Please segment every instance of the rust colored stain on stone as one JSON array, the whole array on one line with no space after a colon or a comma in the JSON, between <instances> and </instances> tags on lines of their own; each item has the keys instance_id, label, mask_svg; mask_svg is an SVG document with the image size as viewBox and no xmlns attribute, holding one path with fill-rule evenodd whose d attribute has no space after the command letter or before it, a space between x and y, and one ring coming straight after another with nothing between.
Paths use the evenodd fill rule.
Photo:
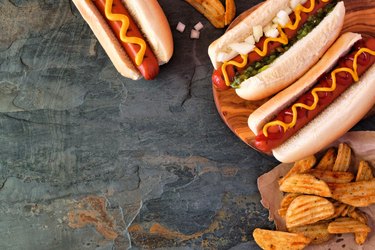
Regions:
<instances>
[{"instance_id":1,"label":"rust colored stain on stone","mask_svg":"<svg viewBox=\"0 0 375 250\"><path fill-rule=\"evenodd\" d=\"M72 228L82 228L88 225L93 225L97 231L107 239L109 240L113 240L117 238L118 234L115 229L116 225L114 220L112 216L108 212L106 206L106 201L104 197L92 196L88 196L75 204L75 206L68 214L69 223L67 224Z\"/></svg>"},{"instance_id":2,"label":"rust colored stain on stone","mask_svg":"<svg viewBox=\"0 0 375 250\"><path fill-rule=\"evenodd\" d=\"M212 223L204 230L191 234L186 234L170 229L166 226L162 225L158 223L153 223L145 228L139 224L134 224L129 227L128 230L132 237L132 240L137 244L143 247L152 248L162 247L179 244L183 242L200 238L205 235L212 233L222 228L221 222L226 216L225 211L219 211ZM202 243L202 245L206 243Z\"/></svg>"}]
</instances>

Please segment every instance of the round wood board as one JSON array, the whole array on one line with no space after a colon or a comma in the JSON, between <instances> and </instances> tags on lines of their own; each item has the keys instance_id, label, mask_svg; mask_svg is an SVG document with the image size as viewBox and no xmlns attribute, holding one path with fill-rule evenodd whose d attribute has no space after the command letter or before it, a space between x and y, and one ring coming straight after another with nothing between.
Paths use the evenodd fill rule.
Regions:
<instances>
[{"instance_id":1,"label":"round wood board","mask_svg":"<svg viewBox=\"0 0 375 250\"><path fill-rule=\"evenodd\" d=\"M237 96L233 88L231 89L223 91L217 90L213 85L213 94L215 103L218 111L225 124L245 143L254 148L253 144L255 136L253 132L248 128L247 122L249 115L262 104L268 100L266 99L259 101L250 101L244 100ZM366 36L366 35L375 36L375 0L344 0L346 11L345 21L342 33L350 31L360 33ZM256 9L260 5L257 5L241 14L234 21L229 27L229 29L236 25L243 16L248 14Z\"/></svg>"}]
</instances>

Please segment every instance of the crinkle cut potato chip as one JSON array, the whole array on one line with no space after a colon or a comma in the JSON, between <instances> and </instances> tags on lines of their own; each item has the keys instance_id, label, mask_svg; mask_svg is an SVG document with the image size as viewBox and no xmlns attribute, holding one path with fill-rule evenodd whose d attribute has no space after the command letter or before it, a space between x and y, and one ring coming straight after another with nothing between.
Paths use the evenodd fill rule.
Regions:
<instances>
[{"instance_id":1,"label":"crinkle cut potato chip","mask_svg":"<svg viewBox=\"0 0 375 250\"><path fill-rule=\"evenodd\" d=\"M357 173L356 180L357 181L365 181L373 179L372 169L371 168L368 163L368 162L361 160L363 161L360 161Z\"/></svg>"},{"instance_id":2,"label":"crinkle cut potato chip","mask_svg":"<svg viewBox=\"0 0 375 250\"><path fill-rule=\"evenodd\" d=\"M329 148L319 162L315 168L315 169L324 170L332 170L336 159L337 153L336 149L332 147L333 148Z\"/></svg>"},{"instance_id":3,"label":"crinkle cut potato chip","mask_svg":"<svg viewBox=\"0 0 375 250\"><path fill-rule=\"evenodd\" d=\"M292 233L301 233L312 241L308 244L322 244L316 249L335 249L339 248L354 249L374 249L374 235L370 234L375 214L375 180L371 164L374 164L374 155L367 158L365 152L375 152L375 144L366 139L366 142L374 145L365 151L358 151L358 147L353 149L348 145L359 146L355 141L339 140L338 148L331 147L321 154L322 158L318 158L312 165L295 162L293 166L289 167L282 164L277 166L277 170L266 174L270 180L262 180L266 183L271 180L279 183L279 191L284 192L282 200L278 197L273 203L271 198L264 195L267 190L271 194L275 189L275 184L266 189L260 183L258 185L262 195L262 199L270 210L270 217L275 219L276 227ZM335 234L339 235L337 239L330 240ZM375 139L375 131L371 138ZM315 250L315 245L310 247Z\"/></svg>"},{"instance_id":4,"label":"crinkle cut potato chip","mask_svg":"<svg viewBox=\"0 0 375 250\"><path fill-rule=\"evenodd\" d=\"M308 174L295 174L286 179L280 186L280 190L284 192L298 193L307 194L311 194L326 197L331 197L332 195L331 191L327 184L324 181L320 180L313 176Z\"/></svg>"},{"instance_id":5,"label":"crinkle cut potato chip","mask_svg":"<svg viewBox=\"0 0 375 250\"><path fill-rule=\"evenodd\" d=\"M367 232L357 232L359 233L355 233L355 240L358 245L363 245L365 242L369 233Z\"/></svg>"},{"instance_id":6,"label":"crinkle cut potato chip","mask_svg":"<svg viewBox=\"0 0 375 250\"><path fill-rule=\"evenodd\" d=\"M287 210L285 218L287 228L311 224L315 223L319 221L324 220L331 217L334 213L334 207L332 203L328 199L321 197L313 195L302 195L297 197L292 201Z\"/></svg>"},{"instance_id":7,"label":"crinkle cut potato chip","mask_svg":"<svg viewBox=\"0 0 375 250\"><path fill-rule=\"evenodd\" d=\"M340 203L342 202L335 201L334 203L333 201L334 210L334 214L330 217L326 219L333 219L344 215L342 214L345 213L346 208L347 210L348 205L346 204Z\"/></svg>"},{"instance_id":8,"label":"crinkle cut potato chip","mask_svg":"<svg viewBox=\"0 0 375 250\"><path fill-rule=\"evenodd\" d=\"M236 10L235 1L233 0L226 0L225 4L226 6L224 21L225 26L229 25L232 21L234 18L236 14Z\"/></svg>"},{"instance_id":9,"label":"crinkle cut potato chip","mask_svg":"<svg viewBox=\"0 0 375 250\"><path fill-rule=\"evenodd\" d=\"M367 218L364 213L359 210L355 208L351 211L348 212L348 216L366 225L367 225ZM358 245L363 245L365 242L369 233L370 232L355 232L355 240Z\"/></svg>"},{"instance_id":10,"label":"crinkle cut potato chip","mask_svg":"<svg viewBox=\"0 0 375 250\"><path fill-rule=\"evenodd\" d=\"M326 170L314 169L310 169L312 170L308 170L306 173L314 176L319 179L324 181L327 183L346 183L351 182L354 178L354 177L353 173L349 172L335 171Z\"/></svg>"},{"instance_id":11,"label":"crinkle cut potato chip","mask_svg":"<svg viewBox=\"0 0 375 250\"><path fill-rule=\"evenodd\" d=\"M207 18L214 27L219 28L223 28L231 23L235 16L236 12L236 8L234 0L226 0L226 4L225 8L220 0L184 0L188 3Z\"/></svg>"},{"instance_id":12,"label":"crinkle cut potato chip","mask_svg":"<svg viewBox=\"0 0 375 250\"><path fill-rule=\"evenodd\" d=\"M304 173L310 169L315 165L316 161L316 160L315 156L310 156L295 162L293 166L290 170L284 177L279 180L279 185L281 185L285 180L286 179L295 174L297 174Z\"/></svg>"},{"instance_id":13,"label":"crinkle cut potato chip","mask_svg":"<svg viewBox=\"0 0 375 250\"><path fill-rule=\"evenodd\" d=\"M375 203L375 179L368 181L362 181L346 183L329 183L329 187L332 191L332 198L354 207L365 207Z\"/></svg>"},{"instance_id":14,"label":"crinkle cut potato chip","mask_svg":"<svg viewBox=\"0 0 375 250\"><path fill-rule=\"evenodd\" d=\"M348 216L349 213L355 209L355 207L348 205L346 205L345 209L342 211L341 216L344 217Z\"/></svg>"},{"instance_id":15,"label":"crinkle cut potato chip","mask_svg":"<svg viewBox=\"0 0 375 250\"><path fill-rule=\"evenodd\" d=\"M365 224L359 221L352 218L346 217L341 217L343 218L338 218L334 220L335 221L329 223L328 228L328 232L333 234L352 233L356 233L367 232L367 233L371 232L371 228Z\"/></svg>"},{"instance_id":16,"label":"crinkle cut potato chip","mask_svg":"<svg viewBox=\"0 0 375 250\"><path fill-rule=\"evenodd\" d=\"M365 224L367 224L367 219L364 213L357 209L353 209L355 210L349 212L348 215L348 216Z\"/></svg>"},{"instance_id":17,"label":"crinkle cut potato chip","mask_svg":"<svg viewBox=\"0 0 375 250\"><path fill-rule=\"evenodd\" d=\"M351 153L352 155L351 148L345 143L340 143L338 147L337 158L336 157L335 163L332 169L334 171L342 171L344 172L348 170L350 166L351 162Z\"/></svg>"},{"instance_id":18,"label":"crinkle cut potato chip","mask_svg":"<svg viewBox=\"0 0 375 250\"><path fill-rule=\"evenodd\" d=\"M287 193L283 198L280 204L280 208L279 208L278 212L281 217L285 218L286 212L291 202L297 197L302 194L292 193Z\"/></svg>"},{"instance_id":19,"label":"crinkle cut potato chip","mask_svg":"<svg viewBox=\"0 0 375 250\"><path fill-rule=\"evenodd\" d=\"M288 231L294 233L302 233L303 235L311 240L310 244L320 244L325 242L331 239L333 235L328 232L328 222L318 222L318 223L307 225L289 228Z\"/></svg>"},{"instance_id":20,"label":"crinkle cut potato chip","mask_svg":"<svg viewBox=\"0 0 375 250\"><path fill-rule=\"evenodd\" d=\"M256 228L253 232L253 237L256 242L262 249L267 250L299 250L304 248L310 243L311 239L307 238L302 234L277 231L268 230Z\"/></svg>"}]
</instances>

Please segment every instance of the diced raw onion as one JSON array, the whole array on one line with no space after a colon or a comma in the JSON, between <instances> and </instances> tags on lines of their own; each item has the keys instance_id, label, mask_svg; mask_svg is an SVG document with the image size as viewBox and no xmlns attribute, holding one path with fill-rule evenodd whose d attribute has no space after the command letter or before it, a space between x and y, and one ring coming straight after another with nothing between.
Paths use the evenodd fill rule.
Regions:
<instances>
[{"instance_id":1,"label":"diced raw onion","mask_svg":"<svg viewBox=\"0 0 375 250\"><path fill-rule=\"evenodd\" d=\"M291 9L295 10L294 9L298 6L296 5L300 4L301 0L290 0L290 5Z\"/></svg>"},{"instance_id":2,"label":"diced raw onion","mask_svg":"<svg viewBox=\"0 0 375 250\"><path fill-rule=\"evenodd\" d=\"M274 29L278 27L278 24L274 23L270 23L264 27L263 30L264 33L269 30L272 29Z\"/></svg>"},{"instance_id":3,"label":"diced raw onion","mask_svg":"<svg viewBox=\"0 0 375 250\"><path fill-rule=\"evenodd\" d=\"M259 42L260 39L263 35L263 29L261 25L255 25L257 26L253 26L253 34L255 41L255 42Z\"/></svg>"},{"instance_id":4,"label":"diced raw onion","mask_svg":"<svg viewBox=\"0 0 375 250\"><path fill-rule=\"evenodd\" d=\"M239 54L238 53L234 51L232 51L228 53L224 52L219 52L217 56L217 61L219 62L223 62L228 61L235 57L235 56Z\"/></svg>"},{"instance_id":5,"label":"diced raw onion","mask_svg":"<svg viewBox=\"0 0 375 250\"><path fill-rule=\"evenodd\" d=\"M255 43L255 39L253 35L251 35L245 39L245 42L249 44L254 45Z\"/></svg>"},{"instance_id":6,"label":"diced raw onion","mask_svg":"<svg viewBox=\"0 0 375 250\"><path fill-rule=\"evenodd\" d=\"M186 25L180 22L178 22L176 29L177 30L182 33L183 32L184 32Z\"/></svg>"},{"instance_id":7,"label":"diced raw onion","mask_svg":"<svg viewBox=\"0 0 375 250\"><path fill-rule=\"evenodd\" d=\"M202 23L200 22L198 22L194 27L195 30L198 31L199 31L204 27Z\"/></svg>"},{"instance_id":8,"label":"diced raw onion","mask_svg":"<svg viewBox=\"0 0 375 250\"><path fill-rule=\"evenodd\" d=\"M279 18L277 16L273 18L272 22L275 24L279 24Z\"/></svg>"},{"instance_id":9,"label":"diced raw onion","mask_svg":"<svg viewBox=\"0 0 375 250\"><path fill-rule=\"evenodd\" d=\"M265 31L265 35L266 37L275 38L279 36L279 32L278 29L274 28L270 28L272 29L269 29Z\"/></svg>"},{"instance_id":10,"label":"diced raw onion","mask_svg":"<svg viewBox=\"0 0 375 250\"><path fill-rule=\"evenodd\" d=\"M294 11L290 8L288 7L287 7L283 10L289 15Z\"/></svg>"},{"instance_id":11,"label":"diced raw onion","mask_svg":"<svg viewBox=\"0 0 375 250\"><path fill-rule=\"evenodd\" d=\"M238 52L240 54L247 54L254 49L255 45L246 43L247 42L244 42L240 43L233 43L228 46L234 51Z\"/></svg>"},{"instance_id":12,"label":"diced raw onion","mask_svg":"<svg viewBox=\"0 0 375 250\"><path fill-rule=\"evenodd\" d=\"M288 13L283 10L280 10L277 14L278 23L283 27L290 21Z\"/></svg>"},{"instance_id":13,"label":"diced raw onion","mask_svg":"<svg viewBox=\"0 0 375 250\"><path fill-rule=\"evenodd\" d=\"M199 39L200 33L200 32L194 29L191 30L190 38L193 39Z\"/></svg>"}]
</instances>

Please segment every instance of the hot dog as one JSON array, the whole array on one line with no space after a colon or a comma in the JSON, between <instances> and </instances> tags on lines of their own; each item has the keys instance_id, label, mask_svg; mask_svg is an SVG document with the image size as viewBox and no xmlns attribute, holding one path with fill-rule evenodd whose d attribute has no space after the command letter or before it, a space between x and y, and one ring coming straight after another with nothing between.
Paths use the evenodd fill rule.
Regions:
<instances>
[{"instance_id":1,"label":"hot dog","mask_svg":"<svg viewBox=\"0 0 375 250\"><path fill-rule=\"evenodd\" d=\"M351 33L345 33L338 39L314 67L293 84L273 97L250 115L248 121L249 126L256 136L254 145L260 150L266 152L272 152L277 159L283 162L291 162L315 153L324 148L346 132L362 119L375 103L375 38L361 38L361 34Z\"/></svg>"},{"instance_id":2,"label":"hot dog","mask_svg":"<svg viewBox=\"0 0 375 250\"><path fill-rule=\"evenodd\" d=\"M132 1L110 0L73 0L75 5L91 28L113 63L117 70L124 76L136 80L142 77L148 80L154 79L159 74L159 65L163 64L169 61L173 53L173 41L171 31L167 20L162 9L156 0L142 0Z\"/></svg>"},{"instance_id":3,"label":"hot dog","mask_svg":"<svg viewBox=\"0 0 375 250\"><path fill-rule=\"evenodd\" d=\"M245 17L236 25L209 46L208 53L215 69L212 76L213 85L217 88L223 90L233 87L241 98L248 100L259 100L271 96L291 84L317 62L338 36L343 24L345 13L344 3L333 0L268 0L249 15Z\"/></svg>"}]
</instances>

